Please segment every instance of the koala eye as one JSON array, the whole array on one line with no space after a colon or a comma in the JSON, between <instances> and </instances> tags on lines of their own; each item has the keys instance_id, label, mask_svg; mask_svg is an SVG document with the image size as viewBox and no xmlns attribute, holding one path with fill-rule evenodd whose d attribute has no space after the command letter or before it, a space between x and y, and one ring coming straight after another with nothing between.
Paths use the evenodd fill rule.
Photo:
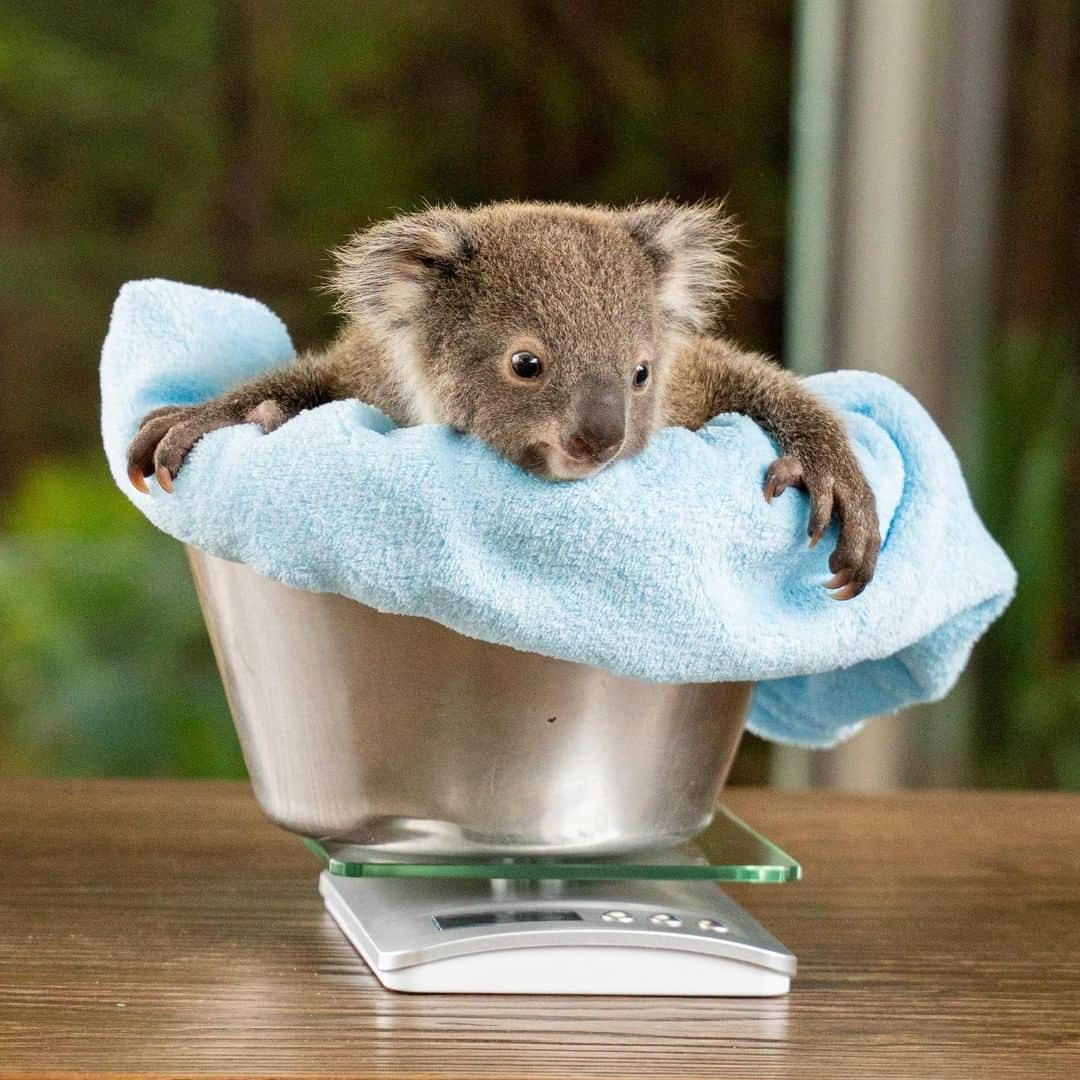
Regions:
<instances>
[{"instance_id":1,"label":"koala eye","mask_svg":"<svg viewBox=\"0 0 1080 1080\"><path fill-rule=\"evenodd\" d=\"M511 358L511 367L517 376L524 379L535 379L542 373L543 367L539 358L533 353L526 351L521 351L514 354Z\"/></svg>"},{"instance_id":2,"label":"koala eye","mask_svg":"<svg viewBox=\"0 0 1080 1080\"><path fill-rule=\"evenodd\" d=\"M641 363L636 366L633 375L632 384L635 389L642 389L648 382L650 373L648 364Z\"/></svg>"}]
</instances>

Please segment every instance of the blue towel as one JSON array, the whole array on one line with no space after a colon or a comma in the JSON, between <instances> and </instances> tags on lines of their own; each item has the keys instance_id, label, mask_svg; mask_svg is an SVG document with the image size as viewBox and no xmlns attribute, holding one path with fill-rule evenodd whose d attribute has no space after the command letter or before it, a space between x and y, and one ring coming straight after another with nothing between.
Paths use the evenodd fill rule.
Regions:
<instances>
[{"instance_id":1,"label":"blue towel","mask_svg":"<svg viewBox=\"0 0 1080 1080\"><path fill-rule=\"evenodd\" d=\"M644 453L584 481L554 484L527 474L472 437L435 425L398 429L377 410L357 401L335 402L302 414L269 436L247 424L210 434L196 445L169 496L152 481L150 495L137 494L126 477L125 450L144 412L166 403L197 403L294 355L283 323L252 299L161 280L126 284L116 302L102 356L103 437L111 471L119 486L154 524L174 537L297 588L341 593L380 610L428 617L475 638L603 667L642 680L678 682L756 680L749 728L766 738L797 745L826 747L854 734L867 717L944 696L960 674L974 643L1012 598L1015 572L973 509L955 454L923 408L897 384L877 375L851 371L815 376L806 384L842 412L877 499L884 541L875 579L855 601L833 602L823 587L836 527L812 550L807 543L808 502L803 492L789 491L769 505L762 496L763 478L777 448L757 425L740 415L721 415L700 431L660 431Z\"/></svg>"}]
</instances>

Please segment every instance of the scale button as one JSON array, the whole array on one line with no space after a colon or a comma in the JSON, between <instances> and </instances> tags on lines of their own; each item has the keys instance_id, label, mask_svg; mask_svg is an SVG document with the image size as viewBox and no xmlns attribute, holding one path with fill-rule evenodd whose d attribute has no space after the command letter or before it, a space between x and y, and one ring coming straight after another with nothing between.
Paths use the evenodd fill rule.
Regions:
<instances>
[{"instance_id":1,"label":"scale button","mask_svg":"<svg viewBox=\"0 0 1080 1080\"><path fill-rule=\"evenodd\" d=\"M699 920L697 924L698 928L704 931L709 931L720 934L728 933L728 927L723 923L716 920L706 918Z\"/></svg>"},{"instance_id":2,"label":"scale button","mask_svg":"<svg viewBox=\"0 0 1080 1080\"><path fill-rule=\"evenodd\" d=\"M650 916L650 922L672 928L676 928L681 927L682 923L680 919L673 914L660 912Z\"/></svg>"},{"instance_id":3,"label":"scale button","mask_svg":"<svg viewBox=\"0 0 1080 1080\"><path fill-rule=\"evenodd\" d=\"M612 910L603 913L602 916L603 921L621 923L625 924L634 922L633 916L626 912L621 910Z\"/></svg>"}]
</instances>

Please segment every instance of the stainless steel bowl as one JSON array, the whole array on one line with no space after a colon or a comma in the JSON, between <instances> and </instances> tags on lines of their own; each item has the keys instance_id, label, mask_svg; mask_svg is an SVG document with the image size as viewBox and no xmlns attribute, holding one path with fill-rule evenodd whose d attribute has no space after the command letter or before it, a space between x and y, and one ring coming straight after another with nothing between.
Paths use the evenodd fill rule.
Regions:
<instances>
[{"instance_id":1,"label":"stainless steel bowl","mask_svg":"<svg viewBox=\"0 0 1080 1080\"><path fill-rule=\"evenodd\" d=\"M290 831L318 838L332 838L383 851L431 855L615 855L680 842L708 826L744 727L751 684L655 684L623 678L601 669L475 641L423 618L383 614L344 597L296 590L261 577L248 567L188 549L195 580L257 800L270 818Z\"/></svg>"}]
</instances>

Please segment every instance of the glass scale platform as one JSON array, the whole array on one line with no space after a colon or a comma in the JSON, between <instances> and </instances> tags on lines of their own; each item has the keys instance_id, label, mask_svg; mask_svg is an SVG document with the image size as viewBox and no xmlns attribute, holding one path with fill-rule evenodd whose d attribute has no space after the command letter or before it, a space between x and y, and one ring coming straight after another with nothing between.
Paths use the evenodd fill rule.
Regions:
<instances>
[{"instance_id":1,"label":"glass scale platform","mask_svg":"<svg viewBox=\"0 0 1080 1080\"><path fill-rule=\"evenodd\" d=\"M800 880L801 868L793 858L722 806L710 826L691 842L672 848L617 857L434 858L382 853L340 841L305 839L308 846L326 865L318 883L326 908L381 982L390 989L416 992L675 995L680 996L774 996L787 993L797 964L794 955L717 886L721 883L782 883Z\"/></svg>"},{"instance_id":2,"label":"glass scale platform","mask_svg":"<svg viewBox=\"0 0 1080 1080\"><path fill-rule=\"evenodd\" d=\"M310 850L324 862L330 874L347 877L394 877L586 881L591 880L706 880L731 883L782 883L796 881L801 877L801 866L790 856L727 809L721 806L709 827L695 839L673 848L614 857L478 857L462 858L409 856L383 853L342 841L304 839Z\"/></svg>"}]
</instances>

